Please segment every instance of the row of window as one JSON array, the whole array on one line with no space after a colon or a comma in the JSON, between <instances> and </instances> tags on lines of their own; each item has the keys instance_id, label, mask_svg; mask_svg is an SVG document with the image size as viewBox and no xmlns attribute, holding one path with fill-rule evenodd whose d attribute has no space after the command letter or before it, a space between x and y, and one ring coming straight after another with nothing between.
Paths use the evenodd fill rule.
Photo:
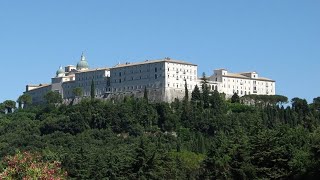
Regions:
<instances>
[{"instance_id":1,"label":"row of window","mask_svg":"<svg viewBox=\"0 0 320 180\"><path fill-rule=\"evenodd\" d=\"M190 69L191 70L187 69L177 68L172 67L171 70L169 66L167 69L168 72L173 71L177 73L182 72L184 73L182 74L192 74L192 70ZM197 71L195 69L194 71L194 75L197 75Z\"/></svg>"},{"instance_id":2,"label":"row of window","mask_svg":"<svg viewBox=\"0 0 320 180\"><path fill-rule=\"evenodd\" d=\"M115 88L111 89L115 92L120 92L130 90L142 90L140 91L144 90L145 87L150 88L158 88L162 87L162 83L158 83L160 84L156 84L140 85L132 86L128 86L117 88ZM109 87L109 91L111 90Z\"/></svg>"},{"instance_id":3,"label":"row of window","mask_svg":"<svg viewBox=\"0 0 320 180\"><path fill-rule=\"evenodd\" d=\"M105 76L103 75L94 75L90 76L85 76L77 77L78 82L79 81L84 80L89 80L102 78Z\"/></svg>"},{"instance_id":4,"label":"row of window","mask_svg":"<svg viewBox=\"0 0 320 180\"><path fill-rule=\"evenodd\" d=\"M181 75L180 76L178 75L172 74L171 78L172 77L177 79L175 80L183 79L181 80L188 79L189 81L189 76L187 76L183 75L185 76ZM190 81L195 80L196 80L196 75L193 79L193 76L190 76ZM170 74L168 74L167 77L170 78Z\"/></svg>"},{"instance_id":5,"label":"row of window","mask_svg":"<svg viewBox=\"0 0 320 180\"><path fill-rule=\"evenodd\" d=\"M239 94L240 92L240 95L248 95L246 94L250 95L251 93L249 90L247 94L247 91L239 90L235 90L234 88L233 93L237 92L235 93ZM253 92L256 93L257 93L257 89L253 89ZM269 94L269 92L267 89L266 94ZM271 90L270 92L272 93L274 91Z\"/></svg>"},{"instance_id":6,"label":"row of window","mask_svg":"<svg viewBox=\"0 0 320 180\"><path fill-rule=\"evenodd\" d=\"M167 84L167 87L180 88L184 88L185 86L185 84L177 83L172 83L172 85L169 81ZM190 89L192 89L196 86L194 85L195 86L187 84L187 88Z\"/></svg>"},{"instance_id":7,"label":"row of window","mask_svg":"<svg viewBox=\"0 0 320 180\"><path fill-rule=\"evenodd\" d=\"M233 90L233 93L236 93L240 95L248 95L246 94L250 95L251 94L249 90L248 94L247 91L244 91L240 90L242 91L237 90Z\"/></svg>"},{"instance_id":8,"label":"row of window","mask_svg":"<svg viewBox=\"0 0 320 180\"><path fill-rule=\"evenodd\" d=\"M228 78L228 82L230 82L230 80L232 80L232 82L237 82L238 83L239 81L242 86L244 82L245 85L246 83L251 84L251 81L250 80L246 81L248 80L241 80L243 79L238 80L238 79L235 81L235 79L231 79ZM256 82L258 81L253 81L253 84L264 85L264 82L258 82L260 81ZM267 83L266 81L265 84L268 88L269 84L268 81ZM226 80L226 78L223 78L224 83ZM218 79L216 76L215 80L218 81ZM273 86L273 83L270 83L271 86Z\"/></svg>"},{"instance_id":9,"label":"row of window","mask_svg":"<svg viewBox=\"0 0 320 180\"><path fill-rule=\"evenodd\" d=\"M152 68L141 68L143 69L130 68L129 70L125 70L118 72L116 72L112 73L116 76L118 75L120 77L123 75L129 74L140 73L148 72L152 72ZM161 72L162 68L162 67L154 67L153 72L158 72L160 70Z\"/></svg>"},{"instance_id":10,"label":"row of window","mask_svg":"<svg viewBox=\"0 0 320 180\"><path fill-rule=\"evenodd\" d=\"M74 95L72 91L64 91L64 94L69 97L71 96L69 95L73 96ZM85 91L83 94L83 96L90 96L91 94L91 92L89 91ZM103 92L98 89L97 88L95 94L97 95L101 95L102 93Z\"/></svg>"},{"instance_id":11,"label":"row of window","mask_svg":"<svg viewBox=\"0 0 320 180\"><path fill-rule=\"evenodd\" d=\"M121 83L127 81L139 80L144 79L149 79L150 77L151 76L147 75L144 77L141 76L137 77L130 77L128 80L126 77L122 78L116 79L113 80L114 83L118 83L116 82ZM159 78L163 76L160 74L154 74L154 79L158 79Z\"/></svg>"},{"instance_id":12,"label":"row of window","mask_svg":"<svg viewBox=\"0 0 320 180\"><path fill-rule=\"evenodd\" d=\"M78 83L78 86L81 87L91 86L91 82L92 84L91 80L90 82L80 83ZM107 82L105 81L94 81L94 84L97 85L105 84ZM68 86L69 89L71 86Z\"/></svg>"}]
</instances>

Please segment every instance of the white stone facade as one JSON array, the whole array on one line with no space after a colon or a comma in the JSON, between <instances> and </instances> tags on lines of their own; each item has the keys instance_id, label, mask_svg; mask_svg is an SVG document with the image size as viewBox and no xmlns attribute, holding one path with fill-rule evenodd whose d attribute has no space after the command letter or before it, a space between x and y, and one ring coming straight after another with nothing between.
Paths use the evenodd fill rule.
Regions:
<instances>
[{"instance_id":1,"label":"white stone facade","mask_svg":"<svg viewBox=\"0 0 320 180\"><path fill-rule=\"evenodd\" d=\"M255 72L232 73L231 73L224 69L217 69L219 70L214 70L214 74L213 75L209 77L209 80L218 84L216 86L217 90L221 93L225 93L227 98L231 97L234 93L236 93L240 96L248 95L252 94L261 95L275 95L275 81L267 78L259 77L259 75Z\"/></svg>"},{"instance_id":2,"label":"white stone facade","mask_svg":"<svg viewBox=\"0 0 320 180\"><path fill-rule=\"evenodd\" d=\"M83 54L81 60L76 67L71 65L66 66L63 71L62 67L58 70L50 85L46 85L36 86L28 85L26 92L32 96L34 103L40 103L44 101L43 97L49 90L59 92L67 102L75 97L72 91L77 87L82 88L84 97L90 96L91 92L91 85L93 80L95 87L95 93L97 98L118 99L127 96L143 97L145 88L147 89L149 101L159 101L172 102L175 98L182 99L185 94L185 83L191 98L191 92L197 84L201 89L201 81L198 77L198 72L197 65L182 61L167 58L156 60L147 60L143 62L119 64L111 68L106 68L90 69ZM224 69L214 70L214 74L208 78L209 82L209 90L217 90L221 93L225 93L227 97L231 97L235 92L240 96L254 94L275 95L275 81L265 78L259 77L256 72L242 73L231 73Z\"/></svg>"},{"instance_id":3,"label":"white stone facade","mask_svg":"<svg viewBox=\"0 0 320 180\"><path fill-rule=\"evenodd\" d=\"M148 96L151 101L165 101L170 102L177 98L182 98L184 95L184 89L185 81L187 81L189 91L191 92L194 87L197 83L197 65L181 61L173 60L169 58L158 60L147 60L143 62L137 63L130 63L120 64L110 69L110 87L108 87L108 90L112 96L120 96L133 95L139 97L143 97L144 89L146 88L148 92L149 96Z\"/></svg>"}]
</instances>

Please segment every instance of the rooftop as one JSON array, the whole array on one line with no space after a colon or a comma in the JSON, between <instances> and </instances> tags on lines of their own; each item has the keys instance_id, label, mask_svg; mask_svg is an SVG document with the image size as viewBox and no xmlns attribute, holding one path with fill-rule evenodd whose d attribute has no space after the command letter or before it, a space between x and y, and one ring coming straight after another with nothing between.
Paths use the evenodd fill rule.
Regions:
<instances>
[{"instance_id":1,"label":"rooftop","mask_svg":"<svg viewBox=\"0 0 320 180\"><path fill-rule=\"evenodd\" d=\"M198 65L187 62L179 60L176 60L168 58L163 58L165 59L148 60L147 60L143 62L135 62L131 63L129 62L122 64L118 64L111 68L116 68L132 66L148 64L161 62L165 62L181 64L196 66Z\"/></svg>"},{"instance_id":2,"label":"rooftop","mask_svg":"<svg viewBox=\"0 0 320 180\"><path fill-rule=\"evenodd\" d=\"M245 73L229 73L229 71L227 75L222 75L225 77L232 77L236 78L249 79L255 79L265 81L271 81L275 82L274 80L267 78L261 77L255 78L251 78L247 76L243 75Z\"/></svg>"},{"instance_id":3,"label":"rooftop","mask_svg":"<svg viewBox=\"0 0 320 180\"><path fill-rule=\"evenodd\" d=\"M103 70L108 70L111 68L104 67L106 68L100 68L92 69L82 70L74 73L83 73L96 71Z\"/></svg>"}]
</instances>

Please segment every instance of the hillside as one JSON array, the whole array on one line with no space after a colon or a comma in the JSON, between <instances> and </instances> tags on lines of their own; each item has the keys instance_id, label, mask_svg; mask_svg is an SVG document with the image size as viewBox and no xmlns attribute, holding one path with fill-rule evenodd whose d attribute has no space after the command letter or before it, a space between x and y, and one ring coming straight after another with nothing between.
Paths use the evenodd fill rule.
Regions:
<instances>
[{"instance_id":1,"label":"hillside","mask_svg":"<svg viewBox=\"0 0 320 180\"><path fill-rule=\"evenodd\" d=\"M73 179L218 179L299 179L319 176L320 158L320 102L319 98L315 98L313 104L308 104L305 100L297 98L291 100L292 105L285 108L281 105L286 98L282 96L248 96L241 99L235 96L230 100L226 100L216 92L193 93L190 101L176 101L171 104L165 103L150 103L145 99L126 98L120 102L104 101L92 99L85 99L75 105L58 105L51 103L41 106L31 106L13 111L4 109L0 115L0 157L17 154L17 150L22 152L41 153L44 162L60 161L63 169L68 172L68 178ZM8 164L5 160L1 161L0 170L4 171ZM250 106L242 103L251 102Z\"/></svg>"}]
</instances>

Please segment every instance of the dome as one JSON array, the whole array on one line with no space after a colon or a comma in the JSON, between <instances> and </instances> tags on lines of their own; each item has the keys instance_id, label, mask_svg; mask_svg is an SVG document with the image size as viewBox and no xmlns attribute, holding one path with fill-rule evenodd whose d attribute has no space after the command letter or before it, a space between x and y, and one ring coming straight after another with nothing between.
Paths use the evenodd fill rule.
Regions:
<instances>
[{"instance_id":1,"label":"dome","mask_svg":"<svg viewBox=\"0 0 320 180\"><path fill-rule=\"evenodd\" d=\"M87 61L86 60L84 55L82 53L80 62L78 62L77 66L77 70L80 70L89 69L89 66Z\"/></svg>"},{"instance_id":2,"label":"dome","mask_svg":"<svg viewBox=\"0 0 320 180\"><path fill-rule=\"evenodd\" d=\"M65 72L63 68L60 66L60 67L56 72L56 76L59 77L64 76Z\"/></svg>"}]
</instances>

